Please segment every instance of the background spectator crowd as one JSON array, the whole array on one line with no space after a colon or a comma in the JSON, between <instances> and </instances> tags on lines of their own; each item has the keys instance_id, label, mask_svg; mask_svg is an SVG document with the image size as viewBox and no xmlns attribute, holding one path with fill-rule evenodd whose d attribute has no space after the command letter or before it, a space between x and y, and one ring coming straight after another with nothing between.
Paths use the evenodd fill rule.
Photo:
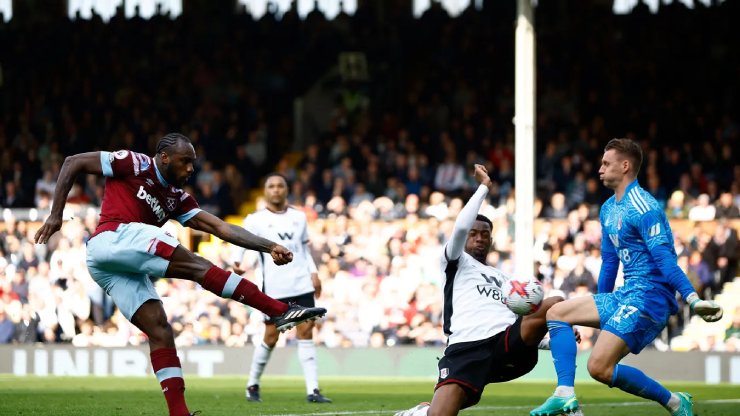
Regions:
<instances>
[{"instance_id":1,"label":"background spectator crowd","mask_svg":"<svg viewBox=\"0 0 740 416\"><path fill-rule=\"evenodd\" d=\"M246 214L242 207L254 207L253 190L267 171L276 170L291 180L291 202L309 215L312 249L325 290L319 302L331 311L315 339L329 347L415 345L443 345L440 253L464 200L475 188L471 164L485 163L497 185L483 210L494 221L494 247L488 261L511 273L514 223L513 38L514 2L486 1L482 10L469 9L454 20L436 3L418 20L402 0L388 3L380 18L373 2L361 2L355 15L341 14L329 22L317 11L300 20L293 10L280 18L269 14L256 21L247 14L210 10L223 21L217 26L188 12L176 18L71 20L56 14L0 23L0 60L5 80L0 86L0 206L47 209L64 156L84 151L126 148L150 154L157 139L170 131L182 131L193 140L198 156L197 173L188 187L204 208L226 219ZM740 52L732 34L738 3L728 1L708 8L698 1L693 11L675 2L652 15L639 5L630 15L614 16L603 6L581 3L577 14L561 2L542 2L537 6L538 54L537 179L535 260L537 273L550 293L577 296L595 291L600 265L598 210L607 195L596 174L605 142L616 135L639 139L646 154L639 181L664 207L674 226L679 261L699 293L715 298L737 277L740 192L738 76ZM67 342L80 346L140 344L147 340L119 314L86 271L84 243L96 226L103 182L91 176L77 182L67 202L79 212L47 246L33 245L33 223L17 220L6 210L0 233L0 343ZM212 344L240 346L261 340L261 316L235 302L224 302L189 281L155 281L181 345ZM330 116L294 153L283 150L294 148L293 102L336 64L338 53L361 50L368 58L368 78L333 80ZM740 311L729 310L721 339L706 339L685 349L737 350L740 345ZM214 241L201 253L225 268L235 266L231 247ZM691 317L685 307L659 342L671 343ZM580 348L589 349L595 333L587 332Z\"/></svg>"}]
</instances>

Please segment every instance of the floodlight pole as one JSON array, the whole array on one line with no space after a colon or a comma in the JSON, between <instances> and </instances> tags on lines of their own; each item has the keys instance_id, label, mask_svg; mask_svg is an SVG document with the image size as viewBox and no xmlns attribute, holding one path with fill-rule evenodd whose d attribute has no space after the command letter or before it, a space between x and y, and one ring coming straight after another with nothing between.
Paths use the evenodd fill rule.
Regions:
<instances>
[{"instance_id":1,"label":"floodlight pole","mask_svg":"<svg viewBox=\"0 0 740 416\"><path fill-rule=\"evenodd\" d=\"M515 187L516 191L515 234L515 259L514 266L516 276L529 277L534 275L534 260L533 251L534 241L533 228L535 177L535 146L536 70L534 12L532 0L517 0L517 19L515 37L515 113L514 117L515 131Z\"/></svg>"}]
</instances>

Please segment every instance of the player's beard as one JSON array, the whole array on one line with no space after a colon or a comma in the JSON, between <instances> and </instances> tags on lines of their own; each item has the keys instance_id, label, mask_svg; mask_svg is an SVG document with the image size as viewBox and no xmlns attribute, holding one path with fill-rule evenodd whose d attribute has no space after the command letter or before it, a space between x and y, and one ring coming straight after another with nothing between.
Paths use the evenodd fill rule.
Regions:
<instances>
[{"instance_id":1,"label":"player's beard","mask_svg":"<svg viewBox=\"0 0 740 416\"><path fill-rule=\"evenodd\" d=\"M175 173L169 164L166 170L167 172L167 176L171 178L176 178L176 180L170 182L174 185L174 186L178 188L182 188L187 182L190 177L190 175L180 176L178 176L176 172Z\"/></svg>"}]
</instances>

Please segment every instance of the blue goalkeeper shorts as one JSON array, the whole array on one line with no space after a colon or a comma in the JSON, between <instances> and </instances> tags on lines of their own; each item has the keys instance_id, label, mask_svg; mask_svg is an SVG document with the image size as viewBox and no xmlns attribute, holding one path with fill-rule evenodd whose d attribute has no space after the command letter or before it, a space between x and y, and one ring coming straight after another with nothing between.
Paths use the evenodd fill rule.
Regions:
<instances>
[{"instance_id":1,"label":"blue goalkeeper shorts","mask_svg":"<svg viewBox=\"0 0 740 416\"><path fill-rule=\"evenodd\" d=\"M670 315L670 308L657 305L653 302L645 302L644 299L651 294L644 293L640 296L634 296L617 290L616 292L597 294L593 296L599 315L601 329L608 331L618 336L625 341L633 354L637 354L654 340L666 326Z\"/></svg>"}]
</instances>

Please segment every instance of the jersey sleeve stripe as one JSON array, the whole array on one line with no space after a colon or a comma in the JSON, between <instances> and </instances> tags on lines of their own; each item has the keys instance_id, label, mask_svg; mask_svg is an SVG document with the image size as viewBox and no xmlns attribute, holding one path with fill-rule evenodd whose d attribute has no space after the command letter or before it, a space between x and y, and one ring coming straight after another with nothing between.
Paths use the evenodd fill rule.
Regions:
<instances>
[{"instance_id":1,"label":"jersey sleeve stripe","mask_svg":"<svg viewBox=\"0 0 740 416\"><path fill-rule=\"evenodd\" d=\"M634 198L638 205L639 204L643 211L642 213L648 212L650 210L650 206L648 204L642 197L642 196L639 191L635 188L633 188L631 192L632 194L632 198Z\"/></svg>"},{"instance_id":2,"label":"jersey sleeve stripe","mask_svg":"<svg viewBox=\"0 0 740 416\"><path fill-rule=\"evenodd\" d=\"M137 177L138 176L140 172L139 163L139 158L138 158L136 153L132 153L132 158L134 173Z\"/></svg>"},{"instance_id":3,"label":"jersey sleeve stripe","mask_svg":"<svg viewBox=\"0 0 740 416\"><path fill-rule=\"evenodd\" d=\"M635 195L634 189L629 192L629 198L631 203L637 210L640 214L645 214L646 211L647 213L647 210L637 199Z\"/></svg>"},{"instance_id":4,"label":"jersey sleeve stripe","mask_svg":"<svg viewBox=\"0 0 740 416\"><path fill-rule=\"evenodd\" d=\"M107 177L113 177L113 170L110 158L110 152L104 151L100 151L100 158L102 170L103 175Z\"/></svg>"},{"instance_id":5,"label":"jersey sleeve stripe","mask_svg":"<svg viewBox=\"0 0 740 416\"><path fill-rule=\"evenodd\" d=\"M646 210L650 211L650 205L646 199L645 200L645 196L643 192L637 192L636 190L635 194L639 201L641 201L643 206L646 207Z\"/></svg>"},{"instance_id":6,"label":"jersey sleeve stripe","mask_svg":"<svg viewBox=\"0 0 740 416\"><path fill-rule=\"evenodd\" d=\"M185 223L191 219L200 212L203 210L199 208L194 208L186 213L179 216L176 219L180 224L185 225Z\"/></svg>"},{"instance_id":7,"label":"jersey sleeve stripe","mask_svg":"<svg viewBox=\"0 0 740 416\"><path fill-rule=\"evenodd\" d=\"M630 202L637 211L641 214L644 213L635 201L630 194L629 198Z\"/></svg>"}]
</instances>

